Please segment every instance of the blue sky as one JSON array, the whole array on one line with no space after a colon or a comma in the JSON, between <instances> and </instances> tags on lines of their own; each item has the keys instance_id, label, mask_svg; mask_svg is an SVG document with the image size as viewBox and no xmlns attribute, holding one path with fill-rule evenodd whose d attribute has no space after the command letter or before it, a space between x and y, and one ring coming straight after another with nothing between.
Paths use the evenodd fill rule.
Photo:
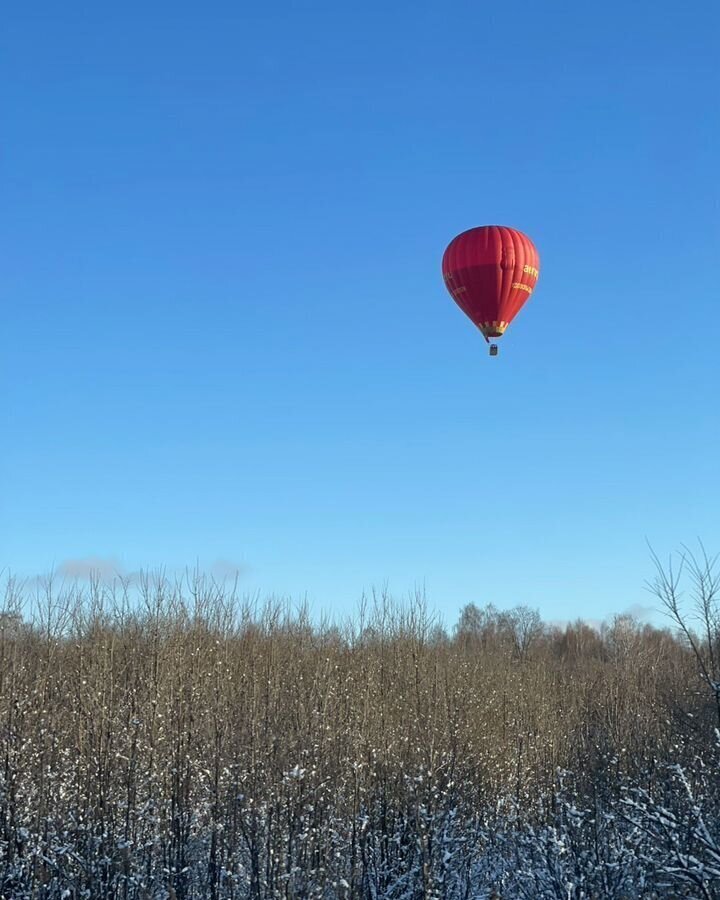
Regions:
<instances>
[{"instance_id":1,"label":"blue sky","mask_svg":"<svg viewBox=\"0 0 720 900\"><path fill-rule=\"evenodd\" d=\"M650 600L641 587L651 572L646 539L662 554L697 536L719 549L718 283L719 11L716 4L411 3L235 3L15 4L5 11L1 35L0 381L4 435L0 463L0 564L22 575L82 569L83 560L109 561L121 568L238 565L247 590L309 598L316 608L344 614L365 589L386 584L398 597L424 583L430 602L452 622L463 603L530 604L552 619L598 618ZM542 256L539 286L492 361L480 336L447 296L439 273L443 249L456 232L487 222L514 225L532 236Z\"/></svg>"}]
</instances>

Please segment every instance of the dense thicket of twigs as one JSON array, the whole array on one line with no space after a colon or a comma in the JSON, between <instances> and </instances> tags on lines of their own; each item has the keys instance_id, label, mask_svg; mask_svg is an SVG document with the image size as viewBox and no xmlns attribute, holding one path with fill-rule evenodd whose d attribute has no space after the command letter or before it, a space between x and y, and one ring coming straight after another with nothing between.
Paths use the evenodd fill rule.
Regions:
<instances>
[{"instance_id":1,"label":"dense thicket of twigs","mask_svg":"<svg viewBox=\"0 0 720 900\"><path fill-rule=\"evenodd\" d=\"M281 603L242 603L232 589L193 575L181 583L147 577L134 584L47 585L30 598L10 579L0 626L0 898L374 898L378 900L508 898L720 897L719 808L713 736L718 711L686 636L643 626L624 616L598 630L581 623L551 628L523 606L507 613L467 606L450 635L434 622L420 596L398 605L381 596L363 603L352 623L341 627L312 623L306 611Z\"/></svg>"}]
</instances>

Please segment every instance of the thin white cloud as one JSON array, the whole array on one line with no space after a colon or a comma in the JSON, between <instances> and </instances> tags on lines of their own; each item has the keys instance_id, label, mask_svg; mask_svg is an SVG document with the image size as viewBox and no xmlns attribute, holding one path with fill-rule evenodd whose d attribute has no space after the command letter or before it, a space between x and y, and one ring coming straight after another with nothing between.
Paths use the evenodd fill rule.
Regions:
<instances>
[{"instance_id":1,"label":"thin white cloud","mask_svg":"<svg viewBox=\"0 0 720 900\"><path fill-rule=\"evenodd\" d=\"M117 560L111 558L91 557L68 559L60 563L57 567L57 574L63 577L73 579L88 579L92 577L98 577L102 579L109 579L123 574L123 568Z\"/></svg>"},{"instance_id":2,"label":"thin white cloud","mask_svg":"<svg viewBox=\"0 0 720 900\"><path fill-rule=\"evenodd\" d=\"M640 622L645 623L649 623L658 616L658 611L655 607L647 606L637 603L633 603L624 613L631 616Z\"/></svg>"},{"instance_id":3,"label":"thin white cloud","mask_svg":"<svg viewBox=\"0 0 720 900\"><path fill-rule=\"evenodd\" d=\"M210 570L211 576L217 580L233 579L244 576L249 571L249 567L245 564L239 563L226 559L218 559L211 566Z\"/></svg>"}]
</instances>

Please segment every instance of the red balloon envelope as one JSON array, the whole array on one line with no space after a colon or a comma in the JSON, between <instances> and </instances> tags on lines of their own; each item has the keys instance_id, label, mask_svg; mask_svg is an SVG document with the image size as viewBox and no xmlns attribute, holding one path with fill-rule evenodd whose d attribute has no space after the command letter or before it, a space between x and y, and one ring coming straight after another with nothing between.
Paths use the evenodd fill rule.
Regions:
<instances>
[{"instance_id":1,"label":"red balloon envelope","mask_svg":"<svg viewBox=\"0 0 720 900\"><path fill-rule=\"evenodd\" d=\"M447 288L459 306L481 331L486 339L500 337L531 295L539 274L539 255L531 240L521 232L509 227L492 225L474 228L460 234L448 245L443 258L442 269Z\"/></svg>"}]
</instances>

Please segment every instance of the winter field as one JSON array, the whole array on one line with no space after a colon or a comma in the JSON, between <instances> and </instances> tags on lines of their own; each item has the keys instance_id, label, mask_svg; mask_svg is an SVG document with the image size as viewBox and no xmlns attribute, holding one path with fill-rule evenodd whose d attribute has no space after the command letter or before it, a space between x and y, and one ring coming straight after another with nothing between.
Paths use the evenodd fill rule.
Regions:
<instances>
[{"instance_id":1,"label":"winter field","mask_svg":"<svg viewBox=\"0 0 720 900\"><path fill-rule=\"evenodd\" d=\"M525 606L506 612L469 605L449 632L438 626L421 596L398 604L383 596L366 598L352 621L340 626L314 622L306 611L283 603L243 601L234 588L194 575L174 583L159 575L127 583L25 586L8 579L0 630L0 897L16 900L102 898L145 900L312 898L327 900L469 900L473 898L720 898L720 782L717 776L717 576L705 557L686 564L685 607L674 577L659 567L653 590L669 614L667 630L650 627L623 616L597 630L581 623L550 627Z\"/></svg>"}]
</instances>

